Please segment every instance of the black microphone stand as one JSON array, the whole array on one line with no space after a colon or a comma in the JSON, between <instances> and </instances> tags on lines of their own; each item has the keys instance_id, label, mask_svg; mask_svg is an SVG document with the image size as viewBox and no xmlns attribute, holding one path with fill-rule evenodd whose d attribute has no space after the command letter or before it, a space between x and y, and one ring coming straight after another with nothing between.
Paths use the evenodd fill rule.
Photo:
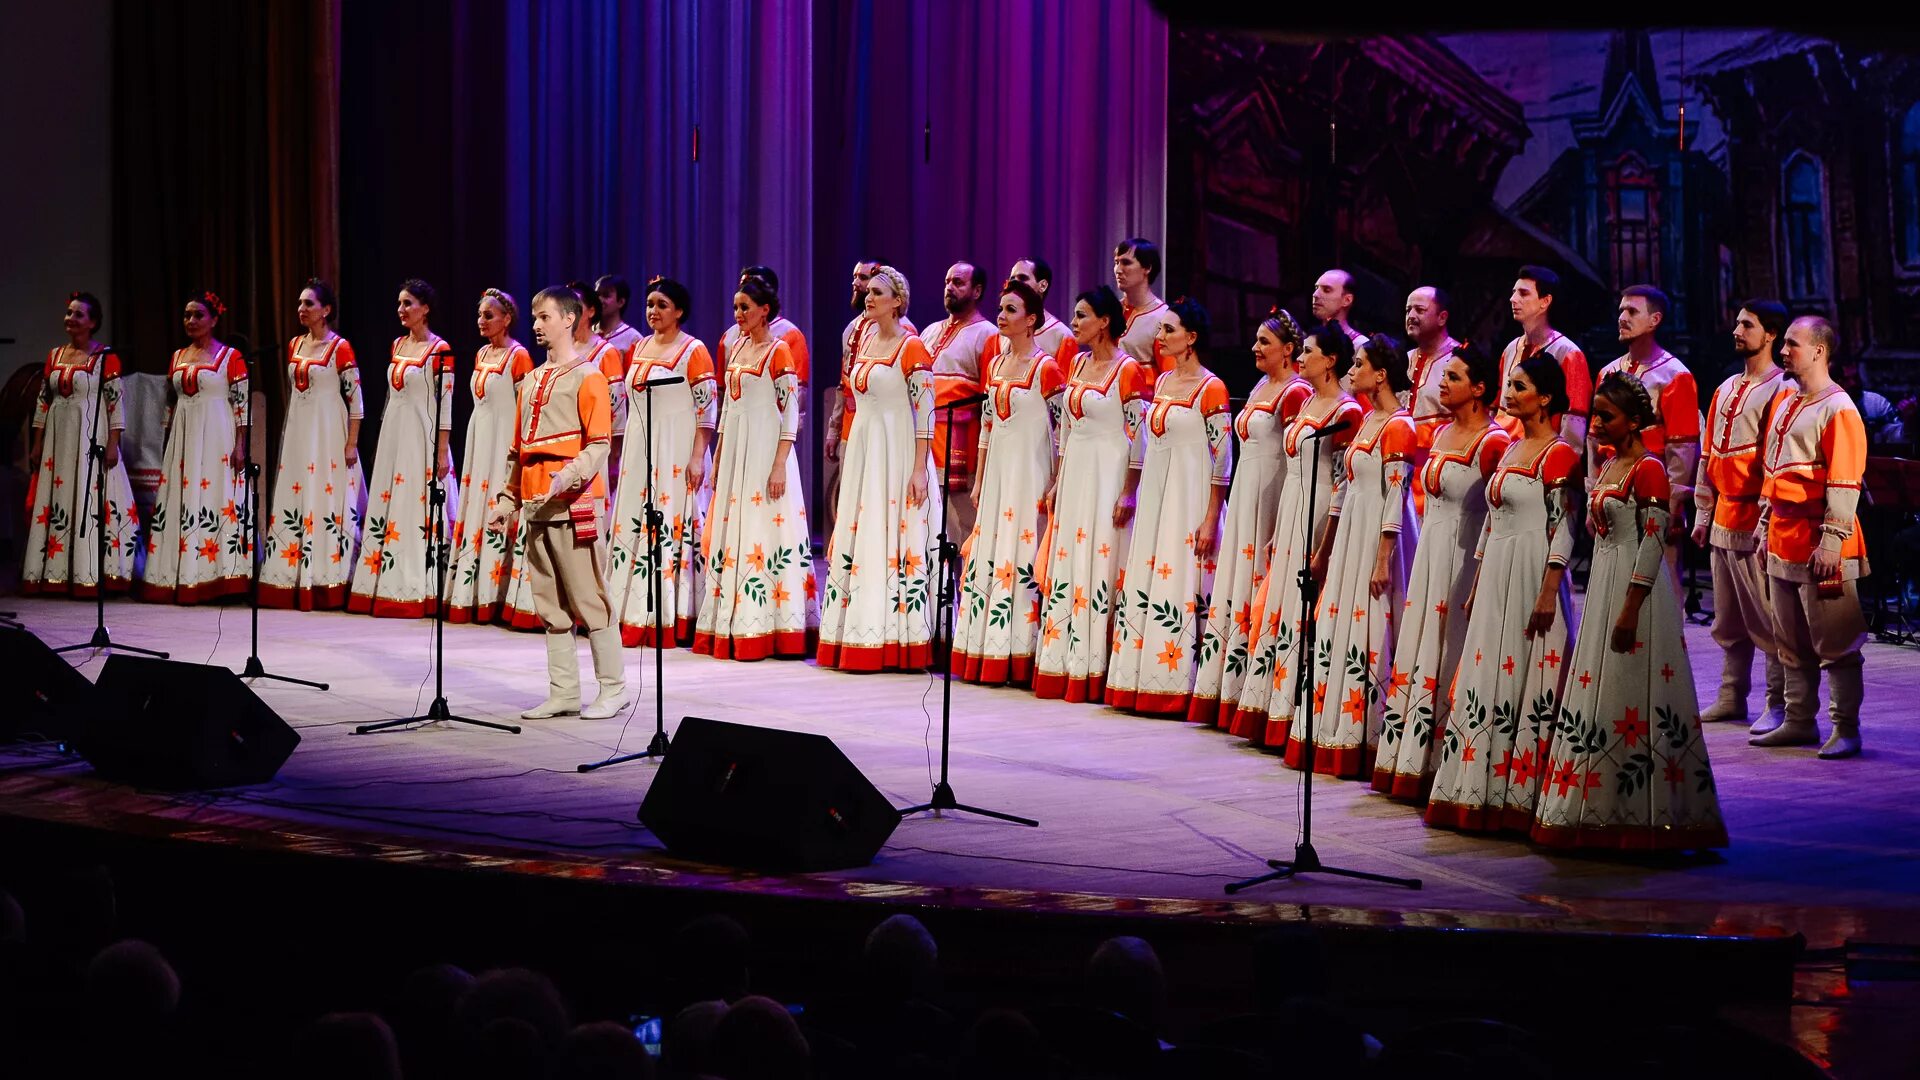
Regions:
<instances>
[{"instance_id":1,"label":"black microphone stand","mask_svg":"<svg viewBox=\"0 0 1920 1080\"><path fill-rule=\"evenodd\" d=\"M937 531L940 567L940 577L934 649L939 660L942 685L942 741L939 778L928 802L900 809L901 817L927 811L955 810L1037 828L1039 821L961 803L957 800L949 780L949 764L951 729L952 652L954 588L959 570L958 549L947 536L946 503L950 481L953 424L951 410L986 401L987 395L980 394L935 408L949 412L944 438L944 452L940 492L929 492L929 498L936 499L940 508L940 526Z\"/></svg>"},{"instance_id":2,"label":"black microphone stand","mask_svg":"<svg viewBox=\"0 0 1920 1080\"><path fill-rule=\"evenodd\" d=\"M654 496L654 396L651 388L685 383L685 376L671 376L646 382L639 387L644 391L646 416L644 526L648 531L652 573L648 594L649 619L654 629L654 646L656 729L646 749L640 752L621 755L616 752L603 760L577 765L577 771L583 773L635 760L666 757L670 745L664 729L664 692L663 673L664 639L671 627L677 633L676 613L661 596L663 586L662 539L665 517Z\"/></svg>"},{"instance_id":3,"label":"black microphone stand","mask_svg":"<svg viewBox=\"0 0 1920 1080\"><path fill-rule=\"evenodd\" d=\"M95 375L95 402L89 438L88 465L89 476L84 498L95 500L92 517L96 531L96 624L89 642L59 647L52 651L59 653L89 649L124 652L164 659L170 655L166 652L119 644L112 641L104 617L107 582L107 552L106 447L100 431L106 409L105 392L106 357L116 351L110 347L102 347L93 354L100 366ZM79 517L79 524L84 532L89 515L83 512Z\"/></svg>"},{"instance_id":4,"label":"black microphone stand","mask_svg":"<svg viewBox=\"0 0 1920 1080\"><path fill-rule=\"evenodd\" d=\"M327 683L303 679L273 673L266 671L259 656L259 593L263 546L262 524L264 499L259 484L262 466L249 447L248 460L245 470L245 502L252 519L250 525L252 552L248 597L250 613L250 653L238 677L244 679L262 678L310 687L323 691L330 689ZM266 370L256 364L257 358L242 346L241 351L251 370ZM247 401L248 431L253 432L252 392L248 393Z\"/></svg>"},{"instance_id":5,"label":"black microphone stand","mask_svg":"<svg viewBox=\"0 0 1920 1080\"><path fill-rule=\"evenodd\" d=\"M1305 873L1322 873L1389 884L1412 889L1421 889L1422 881L1330 866L1322 863L1311 841L1312 793L1316 745L1315 720L1309 707L1302 768L1304 789L1300 836L1292 860L1266 860L1272 872L1224 886L1228 895L1268 881L1289 879ZM1313 458L1310 469L1304 528L1303 559L1296 578L1302 615L1300 662L1296 666L1293 700L1297 719L1300 707L1312 701L1309 675L1316 653L1318 583L1312 573L1314 513L1321 439L1347 427L1347 423L1329 425L1304 437L1312 442Z\"/></svg>"},{"instance_id":6,"label":"black microphone stand","mask_svg":"<svg viewBox=\"0 0 1920 1080\"><path fill-rule=\"evenodd\" d=\"M455 354L444 344L428 355L425 374L434 390L434 421L428 436L427 474L429 478L428 562L435 572L434 611L434 668L436 696L424 715L389 719L356 727L354 734L365 734L407 725L444 721L519 734L520 726L476 719L452 714L444 692L444 631L446 606L444 596L447 555L443 536L446 498L444 480L438 469L437 439L443 416L444 400L453 390L442 393L437 361L443 355L453 364Z\"/></svg>"}]
</instances>

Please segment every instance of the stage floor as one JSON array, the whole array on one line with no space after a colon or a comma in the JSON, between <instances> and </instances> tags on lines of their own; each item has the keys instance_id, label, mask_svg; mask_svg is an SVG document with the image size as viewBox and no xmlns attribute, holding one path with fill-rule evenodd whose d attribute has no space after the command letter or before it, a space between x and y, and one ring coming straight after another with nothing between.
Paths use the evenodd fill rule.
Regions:
<instances>
[{"instance_id":1,"label":"stage floor","mask_svg":"<svg viewBox=\"0 0 1920 1080\"><path fill-rule=\"evenodd\" d=\"M644 747L652 730L652 653L627 651L644 698L625 718L529 722L520 736L444 724L368 736L352 735L353 724L421 711L431 699L431 625L329 613L262 612L260 653L269 671L332 682L328 693L261 680L254 688L304 739L273 783L229 792L168 796L100 783L82 762L51 760L47 748L0 747L0 812L182 832L391 859L454 861L533 872L893 899L1256 920L1315 916L1381 925L1627 928L1732 934L1803 933L1815 948L1852 940L1919 942L1920 838L1920 651L1871 643L1867 648L1866 754L1854 761L1821 762L1808 750L1751 749L1741 726L1705 727L1732 847L1709 860L1552 855L1515 841L1464 836L1424 826L1413 809L1371 793L1364 784L1315 778L1314 843L1327 863L1424 880L1420 892L1328 877L1268 885L1228 900L1221 887L1293 851L1302 776L1231 736L1185 723L1128 716L1101 707L1037 701L1028 693L955 684L952 779L960 800L1041 820L1036 830L962 814L906 818L870 867L777 879L672 860L634 817L656 767L644 761L579 775L576 764ZM930 676L848 675L796 662L727 663L677 650L664 657L668 731L684 714L827 734L897 806L924 800L938 763L940 686ZM490 627L448 626L446 688L456 713L506 722L544 694L544 656L537 636ZM174 659L240 667L249 651L246 609L167 607L111 602L107 618L117 641L171 650ZM91 603L21 599L8 604L50 646L87 640L94 616ZM1689 627L1688 645L1705 691L1721 665L1704 628ZM75 652L85 673L96 676L103 658Z\"/></svg>"}]
</instances>

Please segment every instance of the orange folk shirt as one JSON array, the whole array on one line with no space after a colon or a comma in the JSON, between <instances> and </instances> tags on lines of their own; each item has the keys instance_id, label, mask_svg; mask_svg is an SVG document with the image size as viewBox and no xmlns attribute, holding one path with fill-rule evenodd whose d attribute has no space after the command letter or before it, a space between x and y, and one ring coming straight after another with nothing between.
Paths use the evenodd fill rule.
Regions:
<instances>
[{"instance_id":1,"label":"orange folk shirt","mask_svg":"<svg viewBox=\"0 0 1920 1080\"><path fill-rule=\"evenodd\" d=\"M516 426L513 435L510 483L522 501L548 495L556 475L591 443L610 442L612 433L611 392L605 375L588 356L579 356L571 366L560 370L550 362L534 370L518 387ZM583 490L591 497L605 499L605 474L597 472Z\"/></svg>"},{"instance_id":2,"label":"orange folk shirt","mask_svg":"<svg viewBox=\"0 0 1920 1080\"><path fill-rule=\"evenodd\" d=\"M1803 582L1812 580L1809 563L1816 548L1823 547L1842 556L1838 578L1851 579L1868 574L1865 546L1856 513L1867 456L1866 428L1857 407L1843 389L1835 383L1809 399L1798 392L1782 398L1769 418L1762 450L1764 469L1761 491L1767 535L1768 573L1774 577Z\"/></svg>"},{"instance_id":3,"label":"orange folk shirt","mask_svg":"<svg viewBox=\"0 0 1920 1080\"><path fill-rule=\"evenodd\" d=\"M1771 368L1763 378L1754 381L1743 372L1725 380L1712 394L1707 415L1707 428L1694 488L1694 500L1698 519L1711 521L1710 545L1726 550L1749 552L1759 547L1755 532L1759 521L1762 480L1761 443L1779 392L1789 384L1781 371Z\"/></svg>"}]
</instances>

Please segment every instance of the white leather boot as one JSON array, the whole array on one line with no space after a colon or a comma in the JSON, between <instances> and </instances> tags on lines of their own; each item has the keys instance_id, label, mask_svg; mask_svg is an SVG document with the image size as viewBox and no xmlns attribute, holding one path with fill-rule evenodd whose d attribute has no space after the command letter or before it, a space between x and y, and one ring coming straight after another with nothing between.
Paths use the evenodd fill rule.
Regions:
<instances>
[{"instance_id":1,"label":"white leather boot","mask_svg":"<svg viewBox=\"0 0 1920 1080\"><path fill-rule=\"evenodd\" d=\"M1750 734L1755 736L1767 734L1783 725L1785 721L1785 679L1783 666L1775 653L1765 657L1766 671L1766 710L1749 729Z\"/></svg>"},{"instance_id":2,"label":"white leather boot","mask_svg":"<svg viewBox=\"0 0 1920 1080\"><path fill-rule=\"evenodd\" d=\"M584 719L602 719L614 716L627 707L632 699L624 675L624 651L618 626L612 625L588 634L596 678L600 686L599 696L581 712Z\"/></svg>"},{"instance_id":3,"label":"white leather boot","mask_svg":"<svg viewBox=\"0 0 1920 1080\"><path fill-rule=\"evenodd\" d=\"M1818 667L1810 670L1788 665L1784 670L1785 715L1784 722L1763 734L1753 736L1749 740L1750 745L1764 747L1785 747L1817 744L1820 740L1814 716L1817 705Z\"/></svg>"},{"instance_id":4,"label":"white leather boot","mask_svg":"<svg viewBox=\"0 0 1920 1080\"><path fill-rule=\"evenodd\" d=\"M580 709L580 684L578 660L572 630L557 632L548 631L545 636L548 663L549 693L547 699L539 705L522 712L521 718L531 720L550 718L578 713Z\"/></svg>"},{"instance_id":5,"label":"white leather boot","mask_svg":"<svg viewBox=\"0 0 1920 1080\"><path fill-rule=\"evenodd\" d=\"M1863 698L1863 670L1859 655L1855 655L1848 660L1838 663L1827 671L1830 688L1829 715L1831 726L1830 737L1818 752L1818 757L1831 760L1859 756L1862 748L1859 727L1860 708Z\"/></svg>"}]
</instances>

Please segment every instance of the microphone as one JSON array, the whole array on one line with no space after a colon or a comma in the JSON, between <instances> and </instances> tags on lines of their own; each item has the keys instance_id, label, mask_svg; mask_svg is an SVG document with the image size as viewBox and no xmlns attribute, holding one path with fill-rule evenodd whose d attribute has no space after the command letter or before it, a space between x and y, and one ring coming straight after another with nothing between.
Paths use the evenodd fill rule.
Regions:
<instances>
[{"instance_id":1,"label":"microphone","mask_svg":"<svg viewBox=\"0 0 1920 1080\"><path fill-rule=\"evenodd\" d=\"M936 409L951 409L962 408L981 403L987 401L990 395L984 392L980 392L949 402L936 405Z\"/></svg>"},{"instance_id":2,"label":"microphone","mask_svg":"<svg viewBox=\"0 0 1920 1080\"><path fill-rule=\"evenodd\" d=\"M1302 438L1310 440L1323 438L1345 430L1352 426L1352 420L1341 420L1321 427L1317 430L1303 436Z\"/></svg>"},{"instance_id":3,"label":"microphone","mask_svg":"<svg viewBox=\"0 0 1920 1080\"><path fill-rule=\"evenodd\" d=\"M682 384L688 380L683 376L668 376L649 380L639 385L640 389L663 386Z\"/></svg>"}]
</instances>

